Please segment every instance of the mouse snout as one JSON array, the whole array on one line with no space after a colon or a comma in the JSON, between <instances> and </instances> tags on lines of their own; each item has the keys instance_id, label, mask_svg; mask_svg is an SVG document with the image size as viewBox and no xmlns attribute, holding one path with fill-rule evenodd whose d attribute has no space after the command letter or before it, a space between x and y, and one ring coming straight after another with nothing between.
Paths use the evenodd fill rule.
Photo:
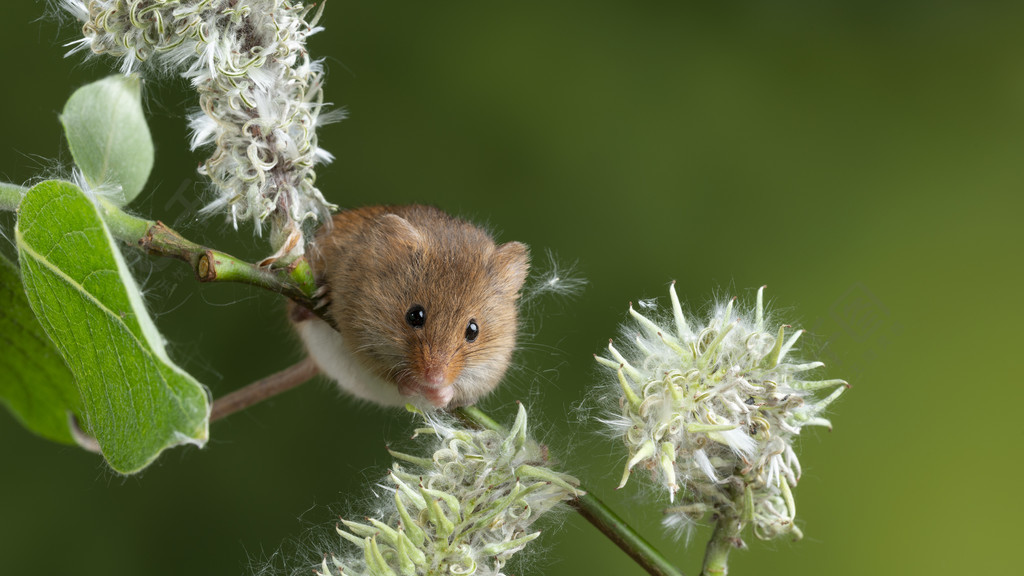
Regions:
<instances>
[{"instance_id":1,"label":"mouse snout","mask_svg":"<svg viewBox=\"0 0 1024 576\"><path fill-rule=\"evenodd\" d=\"M422 395L434 408L442 408L448 405L455 395L454 381L458 374L458 370L454 368L448 359L435 356L424 358L418 376L419 382L410 387L410 393Z\"/></svg>"},{"instance_id":2,"label":"mouse snout","mask_svg":"<svg viewBox=\"0 0 1024 576\"><path fill-rule=\"evenodd\" d=\"M447 383L447 375L444 366L438 366L434 365L426 368L423 376L426 383L435 387L441 387Z\"/></svg>"},{"instance_id":3,"label":"mouse snout","mask_svg":"<svg viewBox=\"0 0 1024 576\"><path fill-rule=\"evenodd\" d=\"M459 371L448 354L433 353L424 358L421 367L421 376L423 383L427 386L434 388L450 387L459 375Z\"/></svg>"}]
</instances>

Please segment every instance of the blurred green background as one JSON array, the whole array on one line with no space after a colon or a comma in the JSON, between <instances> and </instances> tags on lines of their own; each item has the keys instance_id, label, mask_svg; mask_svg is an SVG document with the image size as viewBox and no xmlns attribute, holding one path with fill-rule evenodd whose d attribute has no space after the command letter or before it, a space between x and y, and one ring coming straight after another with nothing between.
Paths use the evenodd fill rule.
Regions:
<instances>
[{"instance_id":1,"label":"blurred green background","mask_svg":"<svg viewBox=\"0 0 1024 576\"><path fill-rule=\"evenodd\" d=\"M337 204L427 202L490 226L502 239L528 242L538 259L547 248L577 266L590 283L581 297L530 311L517 368L484 408L503 420L514 415L514 399L528 402L534 424L565 464L690 574L697 574L709 529L699 531L688 548L660 535L658 503L639 497L638 482L614 492L624 455L621 445L599 438L597 422L577 423L577 408L601 378L591 357L615 333L630 300L664 296L672 278L693 309L700 310L713 295L747 298L764 283L782 320L811 330L803 349L829 362L821 376L846 378L855 386L833 406L834 432L808 428L800 443L805 473L795 495L805 541L764 543L748 537L749 550L733 553L732 574L931 574L1017 572L1023 428L1015 411L1024 399L1016 355L1021 350L1021 194L1024 177L1024 4L993 6L975 2L740 2L716 7L686 2L589 1L330 2L310 49L329 68L328 99L349 109L351 119L322 129L319 142L338 159L318 172L321 189ZM319 381L213 425L208 447L171 450L139 477L118 478L93 455L35 438L0 411L0 556L4 574L245 574L289 540L333 527L336 509L355 511L388 462L384 443L404 442L410 428L405 415L360 407ZM297 360L301 353L285 322L282 299L242 286L198 286L182 264L131 255L174 358L219 396ZM15 182L68 173L69 160L56 115L74 88L111 72L113 60L62 57L78 26L46 16L40 1L6 4L0 28L5 76L0 102L3 139L0 178ZM134 210L176 226L183 234L253 259L267 254L266 245L215 220L194 220L206 186L194 171L205 155L188 151L184 114L197 104L184 81L168 76L149 78L145 99L157 145L157 166ZM543 554L510 569L513 574L641 574L640 570L575 514L547 525ZM4 213L0 227L10 237L12 218Z\"/></svg>"}]
</instances>

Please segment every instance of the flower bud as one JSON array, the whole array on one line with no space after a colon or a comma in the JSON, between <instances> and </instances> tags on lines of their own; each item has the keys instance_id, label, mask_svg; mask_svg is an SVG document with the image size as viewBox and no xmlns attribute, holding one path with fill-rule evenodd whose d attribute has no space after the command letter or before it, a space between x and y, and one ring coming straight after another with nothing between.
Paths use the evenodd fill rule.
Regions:
<instances>
[{"instance_id":1,"label":"flower bud","mask_svg":"<svg viewBox=\"0 0 1024 576\"><path fill-rule=\"evenodd\" d=\"M801 536L793 522L796 510L792 492L802 473L792 444L804 426L832 426L821 414L849 385L843 380L810 380L806 374L824 365L820 362L803 362L791 358L802 331L787 335L788 325L770 326L764 314L762 286L753 312L735 309L733 301L717 306L704 323L687 321L673 284L670 288L672 320L665 323L655 322L630 306L631 322L622 329L628 340L621 350L609 342L607 357L595 358L613 374L609 385L619 402L605 421L630 450L620 486L625 486L634 470L645 470L666 490L670 504L665 525L684 533L708 511L726 512L754 526L756 536L767 539L789 534ZM833 389L825 398L816 398L816 391Z\"/></svg>"},{"instance_id":2,"label":"flower bud","mask_svg":"<svg viewBox=\"0 0 1024 576\"><path fill-rule=\"evenodd\" d=\"M318 572L325 576L356 574L377 576L443 574L498 575L506 561L541 533L530 529L534 521L554 506L578 493L579 480L548 468L545 450L528 438L526 410L521 406L511 431L504 434L489 430L464 429L436 414L423 415L429 426L417 430L417 435L435 436L435 450L430 458L389 451L396 460L383 486L386 492L376 518L369 518L367 524L343 520L344 528L338 526L338 534L361 550L359 554L322 563Z\"/></svg>"}]
</instances>

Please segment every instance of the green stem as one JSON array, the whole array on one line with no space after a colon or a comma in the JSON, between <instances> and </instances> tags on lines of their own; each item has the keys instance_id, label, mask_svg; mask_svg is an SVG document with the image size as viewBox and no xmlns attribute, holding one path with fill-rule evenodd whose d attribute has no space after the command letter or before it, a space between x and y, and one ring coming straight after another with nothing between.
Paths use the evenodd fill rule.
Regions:
<instances>
[{"instance_id":1,"label":"green stem","mask_svg":"<svg viewBox=\"0 0 1024 576\"><path fill-rule=\"evenodd\" d=\"M594 526L635 561L646 571L653 576L683 576L682 572L676 568L655 548L651 545L602 501L580 485L579 489L584 493L569 503L580 515ZM475 426L500 432L505 432L502 426L475 406L457 408L456 414L465 421Z\"/></svg>"},{"instance_id":2,"label":"green stem","mask_svg":"<svg viewBox=\"0 0 1024 576\"><path fill-rule=\"evenodd\" d=\"M0 182L0 210L7 211L16 211L22 198L28 189L24 187L9 183L4 182Z\"/></svg>"},{"instance_id":3,"label":"green stem","mask_svg":"<svg viewBox=\"0 0 1024 576\"><path fill-rule=\"evenodd\" d=\"M459 407L456 411L456 415L469 424L478 428L491 430L501 433L507 433L503 426L498 423L481 410L474 405Z\"/></svg>"},{"instance_id":4,"label":"green stem","mask_svg":"<svg viewBox=\"0 0 1024 576\"><path fill-rule=\"evenodd\" d=\"M742 547L743 543L739 535L741 526L740 519L734 510L718 513L715 527L706 549L701 576L724 576L728 574L728 556L732 549Z\"/></svg>"},{"instance_id":5,"label":"green stem","mask_svg":"<svg viewBox=\"0 0 1024 576\"><path fill-rule=\"evenodd\" d=\"M652 576L683 576L682 572L670 563L666 558L602 501L588 491L571 503L578 513L605 535Z\"/></svg>"},{"instance_id":6,"label":"green stem","mask_svg":"<svg viewBox=\"0 0 1024 576\"><path fill-rule=\"evenodd\" d=\"M316 289L314 277L307 260L301 257L281 266L274 265L264 266L249 263L223 252L205 247L188 240L161 222L142 219L128 214L112 203L100 197L99 202L106 223L113 236L150 254L179 259L190 266L200 282L237 282L251 285L282 294L326 320L323 309L315 309L314 293Z\"/></svg>"}]
</instances>

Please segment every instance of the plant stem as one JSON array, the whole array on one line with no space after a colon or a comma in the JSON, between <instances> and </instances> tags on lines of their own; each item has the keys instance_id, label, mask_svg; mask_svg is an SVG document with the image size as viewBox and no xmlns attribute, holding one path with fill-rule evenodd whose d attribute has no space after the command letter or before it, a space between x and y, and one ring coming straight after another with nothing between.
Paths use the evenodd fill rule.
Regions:
<instances>
[{"instance_id":1,"label":"plant stem","mask_svg":"<svg viewBox=\"0 0 1024 576\"><path fill-rule=\"evenodd\" d=\"M313 295L316 289L314 276L307 260L303 256L283 265L262 266L246 262L228 254L191 242L161 222L148 220L129 215L107 200L100 198L99 203L106 223L113 236L150 254L174 258L188 263L199 282L236 282L248 284L281 294L333 324L322 309L316 309Z\"/></svg>"},{"instance_id":2,"label":"plant stem","mask_svg":"<svg viewBox=\"0 0 1024 576\"><path fill-rule=\"evenodd\" d=\"M502 426L481 410L474 405L457 408L455 414L467 423L478 428L491 430L501 433L508 433Z\"/></svg>"},{"instance_id":3,"label":"plant stem","mask_svg":"<svg viewBox=\"0 0 1024 576\"><path fill-rule=\"evenodd\" d=\"M174 258L187 262L200 282L236 282L248 284L282 294L298 304L308 309L333 325L333 321L325 315L325 310L315 308L314 292L316 288L314 276L307 260L303 256L278 266L276 262L265 265L252 264L220 251L211 249L188 240L161 222L143 219L128 214L107 199L98 196L97 200L104 220L113 236L150 254ZM27 188L0 181L0 210L16 210Z\"/></svg>"},{"instance_id":4,"label":"plant stem","mask_svg":"<svg viewBox=\"0 0 1024 576\"><path fill-rule=\"evenodd\" d=\"M649 574L653 576L683 576L682 572L669 563L659 551L651 545L602 501L587 490L584 486L579 486L582 495L576 497L570 504L580 515L594 526L628 555ZM465 421L475 426L500 432L505 432L502 426L475 406L469 406L456 409L456 414Z\"/></svg>"},{"instance_id":5,"label":"plant stem","mask_svg":"<svg viewBox=\"0 0 1024 576\"><path fill-rule=\"evenodd\" d=\"M28 189L24 187L5 182L0 182L0 210L7 211L16 211L22 198Z\"/></svg>"},{"instance_id":6,"label":"plant stem","mask_svg":"<svg viewBox=\"0 0 1024 576\"><path fill-rule=\"evenodd\" d=\"M279 372L270 375L233 392L219 398L214 401L210 418L211 422L216 421L271 397L280 394L297 386L309 380L320 371L309 356L299 362Z\"/></svg>"},{"instance_id":7,"label":"plant stem","mask_svg":"<svg viewBox=\"0 0 1024 576\"><path fill-rule=\"evenodd\" d=\"M604 503L589 491L569 503L576 511L628 555L652 576L683 576L682 572L674 566L655 548L642 537L626 522Z\"/></svg>"},{"instance_id":8,"label":"plant stem","mask_svg":"<svg viewBox=\"0 0 1024 576\"><path fill-rule=\"evenodd\" d=\"M728 574L728 556L732 549L742 547L743 543L739 535L741 526L740 520L735 511L731 510L718 513L714 530L706 549L701 576L724 576Z\"/></svg>"}]
</instances>

